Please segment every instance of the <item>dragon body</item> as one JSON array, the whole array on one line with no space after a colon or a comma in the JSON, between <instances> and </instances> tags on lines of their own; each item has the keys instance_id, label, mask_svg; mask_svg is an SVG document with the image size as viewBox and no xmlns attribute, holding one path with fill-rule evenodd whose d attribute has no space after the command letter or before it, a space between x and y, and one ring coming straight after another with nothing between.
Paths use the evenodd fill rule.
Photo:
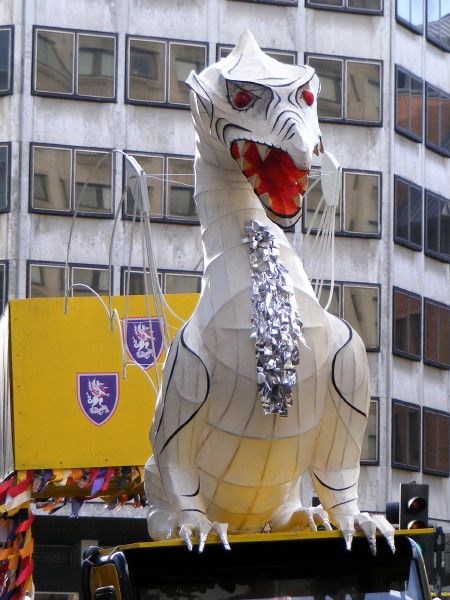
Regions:
<instances>
[{"instance_id":1,"label":"dragon body","mask_svg":"<svg viewBox=\"0 0 450 600\"><path fill-rule=\"evenodd\" d=\"M164 366L163 380L151 432L153 454L146 466L146 490L150 507L148 523L152 539L182 536L190 547L192 535L199 535L201 548L212 526L226 543L225 523L231 533L289 530L315 526L318 521L329 527L329 520L343 531L349 545L356 526L364 528L373 546L376 526L390 537L392 528L359 511L357 497L360 452L369 403L369 378L364 343L348 324L321 309L299 258L281 228L291 226L301 215L301 202L313 153L323 151L316 110L319 80L312 67L283 65L263 54L249 32L245 32L230 56L188 80L197 139L196 158L196 201L201 224L204 253L204 273L201 297L193 315L174 338ZM300 499L300 477L309 470L322 507L303 508Z\"/></svg>"}]
</instances>

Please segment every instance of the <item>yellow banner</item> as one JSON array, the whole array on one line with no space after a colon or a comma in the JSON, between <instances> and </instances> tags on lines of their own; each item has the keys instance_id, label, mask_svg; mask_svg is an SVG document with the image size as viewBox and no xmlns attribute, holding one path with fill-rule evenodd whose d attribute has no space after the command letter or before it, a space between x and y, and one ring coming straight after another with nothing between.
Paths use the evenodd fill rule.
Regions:
<instances>
[{"instance_id":1,"label":"yellow banner","mask_svg":"<svg viewBox=\"0 0 450 600\"><path fill-rule=\"evenodd\" d=\"M144 464L151 452L148 436L157 397L145 373L157 384L154 362L156 352L159 373L164 357L154 306L150 307L153 326L150 332L145 296L130 296L126 323L126 298L113 297L113 303L123 327L123 335L116 321L112 332L108 315L97 298L70 298L68 314L64 314L64 298L15 300L10 302L10 326L14 439L14 465L17 470L136 465ZM198 300L198 294L166 295L166 300L173 311L185 321L189 318ZM167 329L172 339L181 323L167 311ZM143 370L130 365L123 379L122 338L127 359L139 362Z\"/></svg>"}]
</instances>

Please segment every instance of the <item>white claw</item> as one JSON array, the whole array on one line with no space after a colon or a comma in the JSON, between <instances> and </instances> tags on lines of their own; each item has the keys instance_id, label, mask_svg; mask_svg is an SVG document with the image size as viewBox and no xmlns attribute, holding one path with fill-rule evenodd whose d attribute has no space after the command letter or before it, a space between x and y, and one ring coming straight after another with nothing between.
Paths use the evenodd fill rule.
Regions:
<instances>
[{"instance_id":1,"label":"white claw","mask_svg":"<svg viewBox=\"0 0 450 600\"><path fill-rule=\"evenodd\" d=\"M356 530L341 530L341 532L344 538L346 546L347 551L351 551L352 542L355 531Z\"/></svg>"},{"instance_id":2,"label":"white claw","mask_svg":"<svg viewBox=\"0 0 450 600\"><path fill-rule=\"evenodd\" d=\"M217 532L225 550L231 550L228 540L227 536L227 532L228 524L226 523L213 522L212 524L212 528Z\"/></svg>"},{"instance_id":3,"label":"white claw","mask_svg":"<svg viewBox=\"0 0 450 600\"><path fill-rule=\"evenodd\" d=\"M199 526L199 544L198 549L199 553L202 553L205 545L206 540L208 536L209 532L213 526L210 521L206 520L204 521L200 521Z\"/></svg>"},{"instance_id":4,"label":"white claw","mask_svg":"<svg viewBox=\"0 0 450 600\"><path fill-rule=\"evenodd\" d=\"M189 525L183 524L182 524L179 529L179 534L182 539L183 539L189 551L192 551L192 543L191 539L192 531Z\"/></svg>"}]
</instances>

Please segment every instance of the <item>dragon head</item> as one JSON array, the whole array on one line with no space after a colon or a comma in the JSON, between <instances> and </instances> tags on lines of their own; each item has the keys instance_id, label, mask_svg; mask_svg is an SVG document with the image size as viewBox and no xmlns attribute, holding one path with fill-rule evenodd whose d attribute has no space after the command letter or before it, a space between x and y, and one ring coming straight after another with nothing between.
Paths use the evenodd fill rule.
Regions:
<instances>
[{"instance_id":1,"label":"dragon head","mask_svg":"<svg viewBox=\"0 0 450 600\"><path fill-rule=\"evenodd\" d=\"M203 134L216 149L225 149L238 164L264 206L269 217L281 227L291 227L301 216L302 196L306 188L313 153L317 154L323 150L317 114L317 97L320 90L320 82L313 68L306 66L285 65L268 56L262 51L249 31L244 31L236 47L226 58L207 68L199 75L192 72L187 81L191 90L191 106L198 135Z\"/></svg>"}]
</instances>

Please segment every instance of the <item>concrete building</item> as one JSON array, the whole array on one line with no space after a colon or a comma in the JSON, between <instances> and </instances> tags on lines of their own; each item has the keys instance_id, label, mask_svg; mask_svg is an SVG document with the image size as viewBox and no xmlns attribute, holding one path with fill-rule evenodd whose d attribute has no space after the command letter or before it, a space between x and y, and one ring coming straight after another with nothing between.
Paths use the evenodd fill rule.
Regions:
<instances>
[{"instance_id":1,"label":"concrete building","mask_svg":"<svg viewBox=\"0 0 450 600\"><path fill-rule=\"evenodd\" d=\"M108 251L113 221L125 183L122 154L110 150L127 151L138 158L146 172L155 176L149 184L153 218L153 242L164 291L199 291L202 260L200 232L192 197L194 137L184 80L191 69L199 70L227 53L244 29L249 28L262 48L280 60L314 65L322 81L319 111L325 148L335 155L343 168L343 202L336 222L336 285L331 310L348 320L364 336L370 364L373 402L363 451L360 484L360 508L383 513L387 501L398 499L399 483L414 481L430 484L430 519L450 531L450 268L450 17L445 0L242 0L96 0L23 1L3 0L0 4L0 311L9 299L63 295L65 262L74 209L79 207L69 258L71 282L87 283L104 294L108 288ZM137 234L132 205L127 200L120 216L113 252L113 293L124 293L130 236ZM299 250L318 196L310 194L301 224L289 236ZM138 245L131 261L131 291L142 290L141 257ZM307 504L314 493L306 477L302 498Z\"/></svg>"}]
</instances>

